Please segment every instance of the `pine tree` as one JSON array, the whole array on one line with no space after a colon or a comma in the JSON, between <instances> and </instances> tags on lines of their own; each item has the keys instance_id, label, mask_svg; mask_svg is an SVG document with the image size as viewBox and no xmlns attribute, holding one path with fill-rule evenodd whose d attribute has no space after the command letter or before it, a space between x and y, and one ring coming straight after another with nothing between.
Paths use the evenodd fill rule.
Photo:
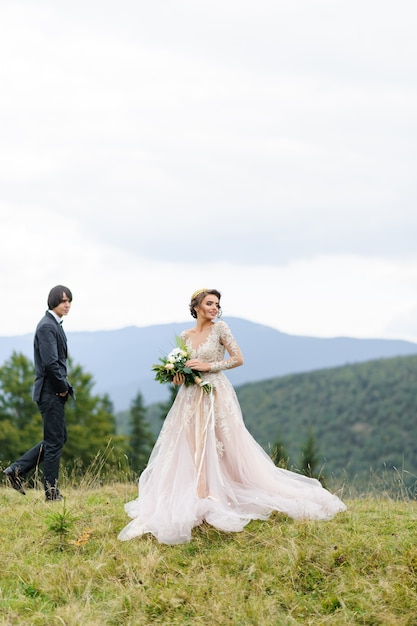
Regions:
<instances>
[{"instance_id":1,"label":"pine tree","mask_svg":"<svg viewBox=\"0 0 417 626\"><path fill-rule=\"evenodd\" d=\"M289 465L289 457L286 452L285 446L281 439L277 437L277 439L272 446L270 455L276 466L287 469Z\"/></svg>"},{"instance_id":2,"label":"pine tree","mask_svg":"<svg viewBox=\"0 0 417 626\"><path fill-rule=\"evenodd\" d=\"M94 382L91 375L84 372L80 366L74 366L69 358L68 363L68 377L75 391L76 401L68 399L65 412L68 435L68 440L63 450L62 463L68 468L84 468L94 461L99 453L106 451L106 461L109 466L116 466L126 452L128 438L116 435L116 423L112 405L107 395L93 395L92 390ZM13 353L11 357L0 369L0 461L4 466L15 459L42 439L43 433L42 419L37 406L32 399L32 390L34 378L34 367L24 354Z\"/></svg>"},{"instance_id":3,"label":"pine tree","mask_svg":"<svg viewBox=\"0 0 417 626\"><path fill-rule=\"evenodd\" d=\"M75 402L69 397L66 407L66 418L68 434L68 440L63 450L62 460L69 467L77 466L82 468L87 466L96 458L98 454L106 452L107 464L112 465L117 464L122 456L126 453L128 442L126 436L116 434L116 421L112 404L107 394L101 395L93 395L94 381L91 374L84 372L81 366L74 365L69 358L68 365L68 377L75 391Z\"/></svg>"},{"instance_id":4,"label":"pine tree","mask_svg":"<svg viewBox=\"0 0 417 626\"><path fill-rule=\"evenodd\" d=\"M129 449L128 454L132 470L139 476L146 466L150 453L154 445L155 441L148 422L146 420L146 409L144 405L142 394L138 392L130 407L130 426Z\"/></svg>"},{"instance_id":5,"label":"pine tree","mask_svg":"<svg viewBox=\"0 0 417 626\"><path fill-rule=\"evenodd\" d=\"M320 460L320 455L314 434L311 428L310 428L306 439L302 448L301 459L301 473L307 476L318 478L324 485L324 478L321 474L319 466Z\"/></svg>"},{"instance_id":6,"label":"pine tree","mask_svg":"<svg viewBox=\"0 0 417 626\"><path fill-rule=\"evenodd\" d=\"M5 465L34 445L42 435L42 420L36 404L32 401L32 390L34 378L34 367L25 355L13 352L10 358L0 369L0 461Z\"/></svg>"}]
</instances>

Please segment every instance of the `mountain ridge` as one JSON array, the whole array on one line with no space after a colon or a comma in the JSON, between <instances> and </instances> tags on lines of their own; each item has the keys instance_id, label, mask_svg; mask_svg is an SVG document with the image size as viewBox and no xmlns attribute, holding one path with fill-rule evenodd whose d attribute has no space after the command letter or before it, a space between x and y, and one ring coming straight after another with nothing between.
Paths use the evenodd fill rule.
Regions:
<instances>
[{"instance_id":1,"label":"mountain ridge","mask_svg":"<svg viewBox=\"0 0 417 626\"><path fill-rule=\"evenodd\" d=\"M161 356L170 351L175 344L175 336L191 326L191 321L138 327L130 326L114 330L82 331L67 331L70 356L75 364L81 365L94 379L94 393L108 394L117 412L128 409L134 397L140 391L146 404L163 401L168 397L168 388L155 382L151 366ZM224 321L229 325L234 336L241 348L245 361L243 366L227 372L227 376L235 386L286 375L329 368L383 358L417 354L417 343L403 340L387 339L359 339L347 337L322 338L290 335L268 326L252 322L242 318L224 317ZM15 352L21 353L33 360L33 333L19 336L0 338L0 367Z\"/></svg>"}]
</instances>

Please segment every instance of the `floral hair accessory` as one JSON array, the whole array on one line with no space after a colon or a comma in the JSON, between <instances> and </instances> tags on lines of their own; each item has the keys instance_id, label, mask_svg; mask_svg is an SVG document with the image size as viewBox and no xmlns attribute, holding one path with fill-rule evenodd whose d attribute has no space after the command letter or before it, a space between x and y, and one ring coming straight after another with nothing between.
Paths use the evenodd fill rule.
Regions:
<instances>
[{"instance_id":1,"label":"floral hair accessory","mask_svg":"<svg viewBox=\"0 0 417 626\"><path fill-rule=\"evenodd\" d=\"M204 289L200 289L194 292L191 297L191 302L195 298L202 293L206 292L209 290L206 288L202 288Z\"/></svg>"}]
</instances>

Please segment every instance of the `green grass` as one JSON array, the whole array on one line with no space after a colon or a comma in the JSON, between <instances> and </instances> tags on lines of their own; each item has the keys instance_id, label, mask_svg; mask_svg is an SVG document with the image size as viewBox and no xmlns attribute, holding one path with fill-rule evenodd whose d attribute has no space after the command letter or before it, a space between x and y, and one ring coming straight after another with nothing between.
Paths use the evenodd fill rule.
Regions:
<instances>
[{"instance_id":1,"label":"green grass","mask_svg":"<svg viewBox=\"0 0 417 626\"><path fill-rule=\"evenodd\" d=\"M123 509L124 503L136 496L136 484L123 482L99 487L65 485L65 502L45 503L41 489L30 489L25 497L4 486L0 488L0 625L63 626L147 625L168 624L266 626L362 624L372 626L417 625L417 503L403 498L398 500L375 495L347 500L348 510L329 522L296 522L276 513L266 522L252 522L240 533L221 533L206 525L195 529L191 543L175 546L160 545L150 535L127 542L117 540L117 533L128 521Z\"/></svg>"}]
</instances>

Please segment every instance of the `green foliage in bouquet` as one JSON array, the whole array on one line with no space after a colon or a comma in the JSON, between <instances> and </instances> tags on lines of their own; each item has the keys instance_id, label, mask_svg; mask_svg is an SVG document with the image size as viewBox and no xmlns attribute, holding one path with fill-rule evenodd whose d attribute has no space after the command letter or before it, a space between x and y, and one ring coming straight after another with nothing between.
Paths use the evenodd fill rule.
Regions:
<instances>
[{"instance_id":1,"label":"green foliage in bouquet","mask_svg":"<svg viewBox=\"0 0 417 626\"><path fill-rule=\"evenodd\" d=\"M209 393L213 390L213 386L209 382L202 380L202 373L185 366L191 357L191 352L189 348L181 337L176 336L176 347L167 355L159 358L160 363L152 364L152 369L155 373L155 380L163 384L168 383L172 383L173 379L176 374L183 374L185 378L184 385L190 385L197 384L202 388L205 393Z\"/></svg>"}]
</instances>

